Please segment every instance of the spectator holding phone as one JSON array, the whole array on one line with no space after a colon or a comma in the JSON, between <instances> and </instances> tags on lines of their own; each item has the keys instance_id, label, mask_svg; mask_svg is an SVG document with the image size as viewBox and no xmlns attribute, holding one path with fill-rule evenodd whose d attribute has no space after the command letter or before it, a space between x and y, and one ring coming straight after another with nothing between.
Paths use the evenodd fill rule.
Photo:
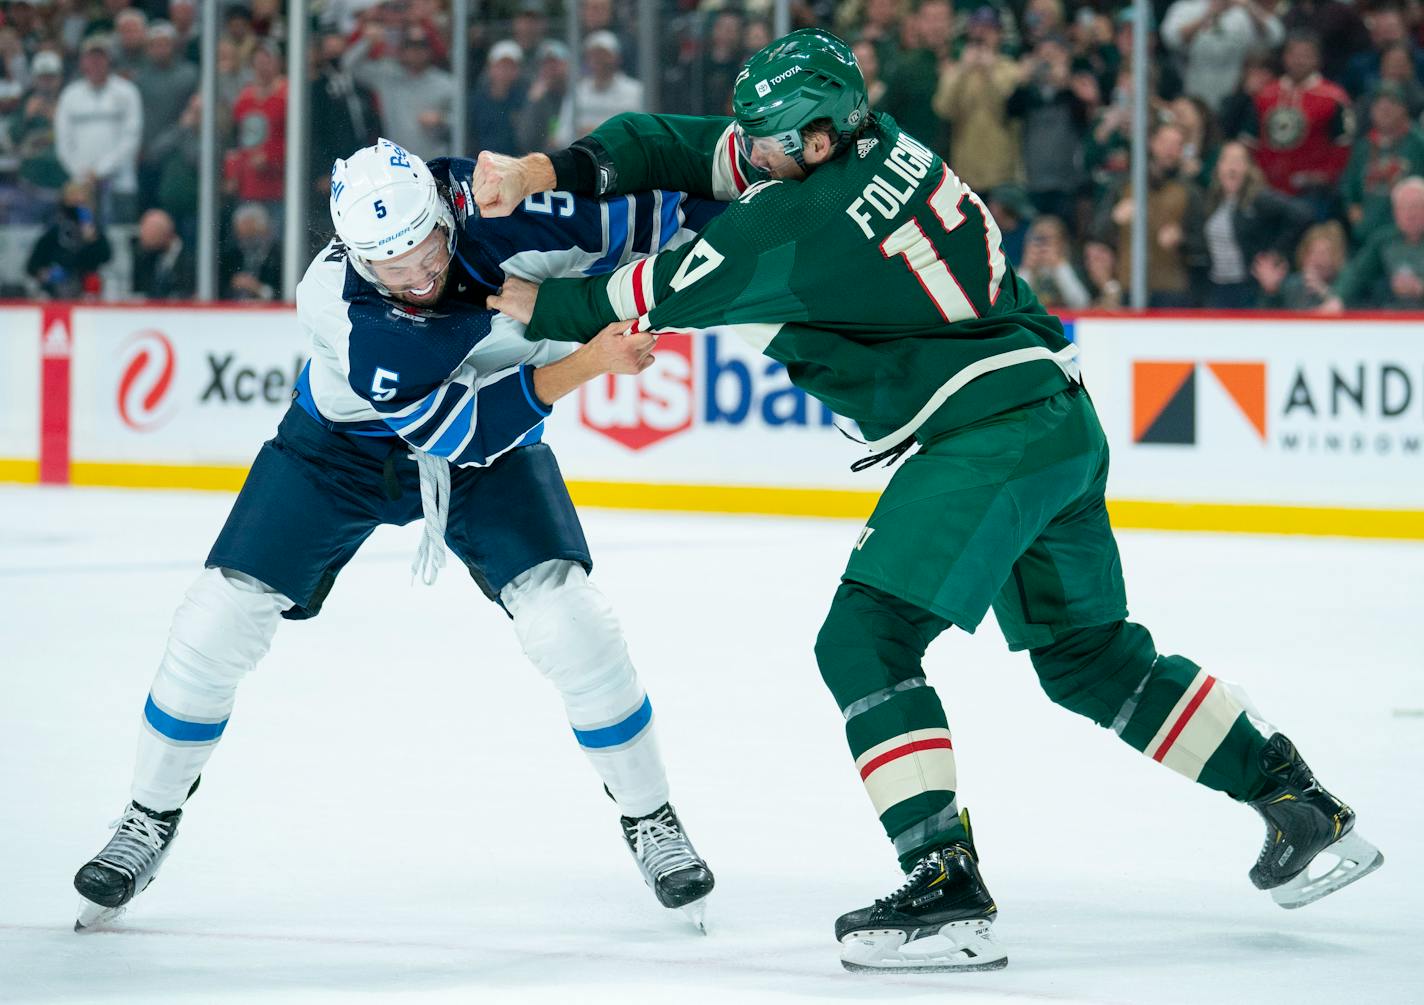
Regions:
<instances>
[{"instance_id":1,"label":"spectator holding phone","mask_svg":"<svg viewBox=\"0 0 1424 1005\"><path fill-rule=\"evenodd\" d=\"M77 299L81 297L95 297L102 291L98 270L110 260L112 252L107 238L97 225L90 186L79 182L70 182L64 188L54 223L40 235L27 261L26 271L37 284L45 297L53 299Z\"/></svg>"},{"instance_id":2,"label":"spectator holding phone","mask_svg":"<svg viewBox=\"0 0 1424 1005\"><path fill-rule=\"evenodd\" d=\"M1281 43L1285 31L1279 19L1257 0L1175 0L1167 11L1161 27L1161 35L1165 46L1185 65L1184 86L1186 93L1201 98L1214 111L1238 86L1243 62L1250 51L1259 48L1273 49Z\"/></svg>"},{"instance_id":3,"label":"spectator holding phone","mask_svg":"<svg viewBox=\"0 0 1424 1005\"><path fill-rule=\"evenodd\" d=\"M1017 64L1000 52L1002 33L998 11L985 5L975 10L968 20L968 37L957 63L948 64L940 76L933 102L934 112L950 124L951 147L949 161L958 175L976 191L986 192L996 186L1014 180L1020 168L1019 138L1016 127L1005 114L1006 103L1019 84Z\"/></svg>"}]
</instances>

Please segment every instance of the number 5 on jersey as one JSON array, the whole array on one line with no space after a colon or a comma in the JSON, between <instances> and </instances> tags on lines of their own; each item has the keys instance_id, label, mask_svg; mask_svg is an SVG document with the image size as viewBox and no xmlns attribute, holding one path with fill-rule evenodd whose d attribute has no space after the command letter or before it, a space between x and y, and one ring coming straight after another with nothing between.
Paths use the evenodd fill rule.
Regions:
<instances>
[{"instance_id":1,"label":"number 5 on jersey","mask_svg":"<svg viewBox=\"0 0 1424 1005\"><path fill-rule=\"evenodd\" d=\"M882 241L880 249L886 259L902 256L947 323L981 317L981 311L942 258L940 250L925 232L917 218L911 218ZM984 253L987 258L988 285L985 297L986 310L996 302L1006 270L1001 233L991 214L980 198L945 166L943 178L927 202L937 218L945 238L966 224L967 216L960 207L965 198L970 200L980 212L984 225L984 246L982 251L970 251L975 257ZM954 248L962 255L974 245L961 239ZM945 241L944 250L950 252L950 242Z\"/></svg>"},{"instance_id":2,"label":"number 5 on jersey","mask_svg":"<svg viewBox=\"0 0 1424 1005\"><path fill-rule=\"evenodd\" d=\"M395 397L400 373L381 368L376 368L371 387L371 397L373 401L388 401Z\"/></svg>"}]
</instances>

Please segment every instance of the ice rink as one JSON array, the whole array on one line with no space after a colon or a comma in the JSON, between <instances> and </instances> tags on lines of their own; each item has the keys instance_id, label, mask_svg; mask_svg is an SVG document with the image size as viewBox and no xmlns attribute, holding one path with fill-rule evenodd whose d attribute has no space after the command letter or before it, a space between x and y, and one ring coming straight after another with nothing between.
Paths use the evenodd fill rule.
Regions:
<instances>
[{"instance_id":1,"label":"ice rink","mask_svg":"<svg viewBox=\"0 0 1424 1005\"><path fill-rule=\"evenodd\" d=\"M817 674L810 647L858 526L838 521L585 512L598 581L615 604L653 701L679 813L718 877L706 937L652 900L621 841L615 813L573 741L554 692L523 659L504 617L453 563L432 590L409 584L419 525L377 533L338 582L318 620L284 624L269 657L241 688L236 711L159 881L134 904L119 933L74 935L72 873L101 846L125 801L140 710L173 613L231 503L225 494L0 487L0 863L0 1001L9 1002L698 1002L1387 1002L1424 1002L1424 807L1424 544L1126 533L1121 538L1134 619L1150 626L1162 651L1183 653L1247 689L1263 713L1295 739L1323 782L1358 810L1361 830L1388 858L1381 872L1303 911L1283 912L1246 880L1263 832L1256 814L1163 769L1042 696L1026 657L1007 653L992 619L973 637L951 632L931 649L927 667L950 713L964 805L970 807L1010 966L999 973L880 978L843 972L831 931L834 917L898 886L896 865L845 750L839 715Z\"/></svg>"}]
</instances>

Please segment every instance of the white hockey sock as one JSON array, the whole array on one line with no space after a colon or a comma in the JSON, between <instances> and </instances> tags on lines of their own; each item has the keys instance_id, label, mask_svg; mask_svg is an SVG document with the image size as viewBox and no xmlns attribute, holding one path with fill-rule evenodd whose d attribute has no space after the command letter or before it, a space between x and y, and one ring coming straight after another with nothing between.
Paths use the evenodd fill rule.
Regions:
<instances>
[{"instance_id":1,"label":"white hockey sock","mask_svg":"<svg viewBox=\"0 0 1424 1005\"><path fill-rule=\"evenodd\" d=\"M573 562L558 560L542 564L514 579L501 593L501 600L514 618L515 631L528 658L558 688L577 741L625 815L644 816L668 801L668 784L653 726L652 708L633 667L617 620L604 596L589 582L583 567Z\"/></svg>"},{"instance_id":2,"label":"white hockey sock","mask_svg":"<svg viewBox=\"0 0 1424 1005\"><path fill-rule=\"evenodd\" d=\"M282 613L292 602L248 576L224 570L206 569L191 586L174 616L166 649L143 711L131 799L152 810L165 811L181 805L222 735L233 706L238 682L266 654Z\"/></svg>"}]
</instances>

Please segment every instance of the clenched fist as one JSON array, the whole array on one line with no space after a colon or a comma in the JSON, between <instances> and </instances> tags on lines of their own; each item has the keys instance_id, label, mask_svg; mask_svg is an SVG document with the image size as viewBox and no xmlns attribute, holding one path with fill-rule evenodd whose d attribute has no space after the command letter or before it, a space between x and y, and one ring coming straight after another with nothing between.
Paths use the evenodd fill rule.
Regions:
<instances>
[{"instance_id":1,"label":"clenched fist","mask_svg":"<svg viewBox=\"0 0 1424 1005\"><path fill-rule=\"evenodd\" d=\"M476 206L483 217L504 217L512 213L526 197L553 188L556 182L552 165L547 156L538 153L517 158L487 151L478 154L472 188Z\"/></svg>"}]
</instances>

